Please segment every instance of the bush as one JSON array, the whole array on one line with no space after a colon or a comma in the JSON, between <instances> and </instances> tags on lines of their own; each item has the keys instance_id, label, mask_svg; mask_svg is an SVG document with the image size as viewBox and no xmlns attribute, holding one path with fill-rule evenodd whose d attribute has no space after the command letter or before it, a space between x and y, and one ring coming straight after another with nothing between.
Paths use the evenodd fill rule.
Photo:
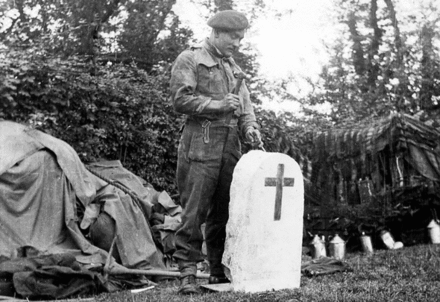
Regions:
<instances>
[{"instance_id":1,"label":"bush","mask_svg":"<svg viewBox=\"0 0 440 302\"><path fill-rule=\"evenodd\" d=\"M98 67L96 71L90 68L90 64L79 58L64 60L49 58L43 54L38 54L34 51L9 51L0 62L0 118L25 123L65 141L75 149L84 163L93 162L101 159L120 160L124 166L150 183L158 190L175 191L174 176L178 138L178 132L183 118L174 114L166 95L167 91L168 75L162 72L152 76L134 66L120 65Z\"/></svg>"}]
</instances>

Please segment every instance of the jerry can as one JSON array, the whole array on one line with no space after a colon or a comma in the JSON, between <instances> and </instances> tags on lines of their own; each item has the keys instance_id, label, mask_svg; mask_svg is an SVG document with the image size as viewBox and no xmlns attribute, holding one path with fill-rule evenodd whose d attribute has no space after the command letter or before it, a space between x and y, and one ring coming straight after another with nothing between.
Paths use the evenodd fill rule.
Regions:
<instances>
[{"instance_id":1,"label":"jerry can","mask_svg":"<svg viewBox=\"0 0 440 302\"><path fill-rule=\"evenodd\" d=\"M390 233L391 232L385 231L387 230L383 230L380 232L380 236L383 242L388 249L394 249L394 245L395 243L394 239Z\"/></svg>"},{"instance_id":2,"label":"jerry can","mask_svg":"<svg viewBox=\"0 0 440 302\"><path fill-rule=\"evenodd\" d=\"M362 233L361 238L360 236L362 248L364 253L370 254L374 252L372 245L371 237L367 235L363 232Z\"/></svg>"},{"instance_id":3,"label":"jerry can","mask_svg":"<svg viewBox=\"0 0 440 302\"><path fill-rule=\"evenodd\" d=\"M431 241L434 244L440 244L440 225L434 219L428 224L427 228L428 228Z\"/></svg>"},{"instance_id":4,"label":"jerry can","mask_svg":"<svg viewBox=\"0 0 440 302\"><path fill-rule=\"evenodd\" d=\"M311 244L312 248L312 257L313 259L317 259L322 257L326 257L326 254L325 245L319 237L318 235L315 235L313 239L310 244Z\"/></svg>"},{"instance_id":5,"label":"jerry can","mask_svg":"<svg viewBox=\"0 0 440 302\"><path fill-rule=\"evenodd\" d=\"M330 256L335 258L336 259L343 259L345 256L346 250L345 241L337 234L336 234L329 243L329 248Z\"/></svg>"}]
</instances>

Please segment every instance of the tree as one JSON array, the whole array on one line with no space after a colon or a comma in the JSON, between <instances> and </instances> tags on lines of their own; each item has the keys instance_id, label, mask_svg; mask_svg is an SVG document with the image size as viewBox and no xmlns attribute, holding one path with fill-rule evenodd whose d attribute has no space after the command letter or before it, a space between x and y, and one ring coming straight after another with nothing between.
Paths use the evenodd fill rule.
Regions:
<instances>
[{"instance_id":1,"label":"tree","mask_svg":"<svg viewBox=\"0 0 440 302\"><path fill-rule=\"evenodd\" d=\"M127 160L126 164L133 168L140 156L129 157L137 152L137 143L152 165L139 172L147 177L152 169L157 169L156 174L171 176L168 166L163 172L153 152L160 154L158 143L174 150L178 138L172 135L178 132L179 117L174 116L167 102L169 67L176 56L188 45L192 38L191 30L183 27L172 9L175 1L81 0L4 0L5 7L0 9L0 109L0 117L33 123L44 130L63 137L84 154L84 160L93 160L102 156ZM328 63L323 67L320 80L313 83L315 90L307 97L299 98L289 93L287 87L295 81L293 77L274 82L268 81L259 71L258 54L249 43L245 43L235 58L237 62L251 78L247 83L250 87L252 102L259 104L261 100L274 98L302 102L305 117L301 120L288 113L279 115L258 108L259 121L264 125L264 138L272 151L293 152L288 142L297 136L290 130L300 133L326 128L333 124L343 125L386 115L393 111L415 114L420 108L434 112L440 102L439 13L434 0L421 0L405 10L404 3L390 0L335 0L342 28L338 37L328 48L332 55ZM262 0L243 1L191 0L210 12L203 16L206 20L216 11L233 8L246 13L251 24L263 14L282 19L289 11L271 11ZM324 103L333 105L329 115L320 115L310 107ZM173 161L162 154L162 164L173 167ZM170 117L172 121L170 133L164 126ZM148 135L136 131L138 124ZM273 129L277 129L277 135L272 139ZM81 145L81 138L86 138L86 145ZM160 180L161 186L172 179L166 180ZM143 139L154 145L143 145ZM142 105L152 110L141 111ZM140 118L137 112L142 113L146 119ZM146 122L154 129L147 129ZM69 127L76 130L63 131Z\"/></svg>"},{"instance_id":2,"label":"tree","mask_svg":"<svg viewBox=\"0 0 440 302\"><path fill-rule=\"evenodd\" d=\"M136 61L138 66L150 71L156 63L163 62L171 63L180 52L188 46L188 41L192 34L190 30L180 28L180 22L171 10L176 1L174 0L161 1L157 0L153 1L140 0L127 3L125 10L128 15L127 19L122 24L123 28L117 40L120 47L119 53L111 53L106 56L106 59L127 62Z\"/></svg>"},{"instance_id":3,"label":"tree","mask_svg":"<svg viewBox=\"0 0 440 302\"><path fill-rule=\"evenodd\" d=\"M430 109L434 107L434 98L440 95L440 85L439 81L440 77L440 64L439 60L436 60L435 48L433 43L435 35L435 28L429 21L423 25L420 36L422 52L421 67L421 81L420 104L421 109Z\"/></svg>"},{"instance_id":4,"label":"tree","mask_svg":"<svg viewBox=\"0 0 440 302\"><path fill-rule=\"evenodd\" d=\"M117 13L118 6L127 0L99 0L93 1L81 0L77 1L69 0L65 1L25 0L7 2L6 12L17 11L16 17L12 18L10 25L5 31L1 33L2 40L10 47L18 45L18 41L24 47L28 47L34 43L44 43L46 49L52 53L66 57L73 54L80 55L93 55L94 39L97 39L101 26L107 22L111 16ZM0 18L5 19L4 14Z\"/></svg>"},{"instance_id":5,"label":"tree","mask_svg":"<svg viewBox=\"0 0 440 302\"><path fill-rule=\"evenodd\" d=\"M93 62L105 63L109 61L130 63L137 62L140 67L150 70L159 62L171 62L187 45L192 34L189 30L180 28L179 20L171 10L176 0L156 1L98 0L94 1L82 0L58 0L52 1L36 0L7 1L7 8L0 14L0 19L7 19L6 12L17 11L10 21L8 28L0 33L0 37L8 47L29 47L37 43L44 48L48 54L59 55L65 58L74 55L86 56ZM117 45L107 38L108 35L116 37ZM125 19L120 15L128 15Z\"/></svg>"},{"instance_id":6,"label":"tree","mask_svg":"<svg viewBox=\"0 0 440 302\"><path fill-rule=\"evenodd\" d=\"M359 34L357 27L357 20L355 11L348 12L348 17L347 24L349 28L350 33L353 44L352 49L352 55L353 63L355 71L358 76L363 76L366 71L364 52L363 48L362 43L365 38Z\"/></svg>"},{"instance_id":7,"label":"tree","mask_svg":"<svg viewBox=\"0 0 440 302\"><path fill-rule=\"evenodd\" d=\"M214 0L214 2L217 7L218 11L229 10L233 9L233 1L231 0Z\"/></svg>"},{"instance_id":8,"label":"tree","mask_svg":"<svg viewBox=\"0 0 440 302\"><path fill-rule=\"evenodd\" d=\"M181 116L176 116L167 100L169 74L168 67L177 55L187 46L192 34L191 30L182 27L179 20L172 10L175 0L161 1L129 1L125 0L67 1L20 0L7 2L8 9L1 11L4 28L0 34L4 38L0 64L0 118L7 119L30 124L71 144L84 162L95 161L103 158L120 160L127 168L149 181L158 189L174 190L175 152L177 148L179 128L183 122ZM237 59L251 74L255 73L255 56L245 55L246 49Z\"/></svg>"},{"instance_id":9,"label":"tree","mask_svg":"<svg viewBox=\"0 0 440 302\"><path fill-rule=\"evenodd\" d=\"M172 0L167 3L157 1L157 7L146 1L136 3L124 0L66 1L19 0L7 2L8 8L0 11L3 26L0 53L0 118L30 124L71 144L84 162L95 161L103 158L122 161L123 165L155 186L158 190L163 189L174 192L174 174L178 139L177 134L182 122L181 117L175 116L167 99L168 74L160 69L163 64L161 60L170 60L176 56L191 36L191 32L180 28L177 18L173 17L170 8ZM132 60L113 60L111 65L104 56L108 46L104 34L113 32L119 36L123 33L134 33L149 40L141 45L148 47L157 55L150 55L148 50L139 58L136 53L126 55ZM152 26L134 28L130 26L139 21L141 16L149 16L151 20L140 20ZM143 67L150 70L149 74L135 65L146 57L150 60ZM126 20L114 21L122 11L131 13ZM128 53L124 48L128 43L115 48L121 53L121 49ZM169 29L168 36L162 33ZM117 64L122 61L127 64Z\"/></svg>"},{"instance_id":10,"label":"tree","mask_svg":"<svg viewBox=\"0 0 440 302\"><path fill-rule=\"evenodd\" d=\"M338 2L340 21L346 25L345 30L341 32L341 38L331 48L332 58L328 65L323 68L321 89L321 93L310 96L310 101L318 103L326 101L334 105L334 109L331 115L335 123L345 123L356 122L368 117L388 115L392 110L414 114L421 109L433 110L438 94L438 71L439 53L435 46L435 41L439 41L438 28L438 9L433 6L434 1L426 0L404 10L401 3L397 3L391 0L378 1L374 0L342 0ZM346 55L351 52L351 56Z\"/></svg>"}]
</instances>

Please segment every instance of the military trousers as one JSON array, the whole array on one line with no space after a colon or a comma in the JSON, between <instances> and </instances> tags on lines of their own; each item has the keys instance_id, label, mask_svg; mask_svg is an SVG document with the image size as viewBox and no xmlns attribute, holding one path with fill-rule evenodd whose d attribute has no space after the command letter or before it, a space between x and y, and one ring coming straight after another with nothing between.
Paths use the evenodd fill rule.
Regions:
<instances>
[{"instance_id":1,"label":"military trousers","mask_svg":"<svg viewBox=\"0 0 440 302\"><path fill-rule=\"evenodd\" d=\"M230 198L229 194L233 171L241 155L240 142L236 126L212 125L208 128L195 121L189 121L185 126L180 140L178 152L178 163L176 175L178 188L180 195L180 203L182 207L182 223L176 234L176 250L173 256L178 260L197 262L205 260L202 253L203 235L200 227L205 222L205 239L208 259L212 275L220 275L224 273L221 263L224 248L226 233L225 229L228 218L228 207Z\"/></svg>"}]
</instances>

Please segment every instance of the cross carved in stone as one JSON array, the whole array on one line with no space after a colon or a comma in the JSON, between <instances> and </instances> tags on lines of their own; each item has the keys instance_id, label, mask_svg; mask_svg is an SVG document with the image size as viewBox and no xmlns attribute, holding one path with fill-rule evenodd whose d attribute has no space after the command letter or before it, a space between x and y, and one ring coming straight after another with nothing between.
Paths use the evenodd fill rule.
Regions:
<instances>
[{"instance_id":1,"label":"cross carved in stone","mask_svg":"<svg viewBox=\"0 0 440 302\"><path fill-rule=\"evenodd\" d=\"M281 210L282 200L283 188L284 186L293 187L294 185L294 178L284 178L284 164L279 163L281 164L278 164L277 175L275 178L269 177L265 178L265 186L276 186L275 206L274 219L275 221L280 220L281 216Z\"/></svg>"}]
</instances>

